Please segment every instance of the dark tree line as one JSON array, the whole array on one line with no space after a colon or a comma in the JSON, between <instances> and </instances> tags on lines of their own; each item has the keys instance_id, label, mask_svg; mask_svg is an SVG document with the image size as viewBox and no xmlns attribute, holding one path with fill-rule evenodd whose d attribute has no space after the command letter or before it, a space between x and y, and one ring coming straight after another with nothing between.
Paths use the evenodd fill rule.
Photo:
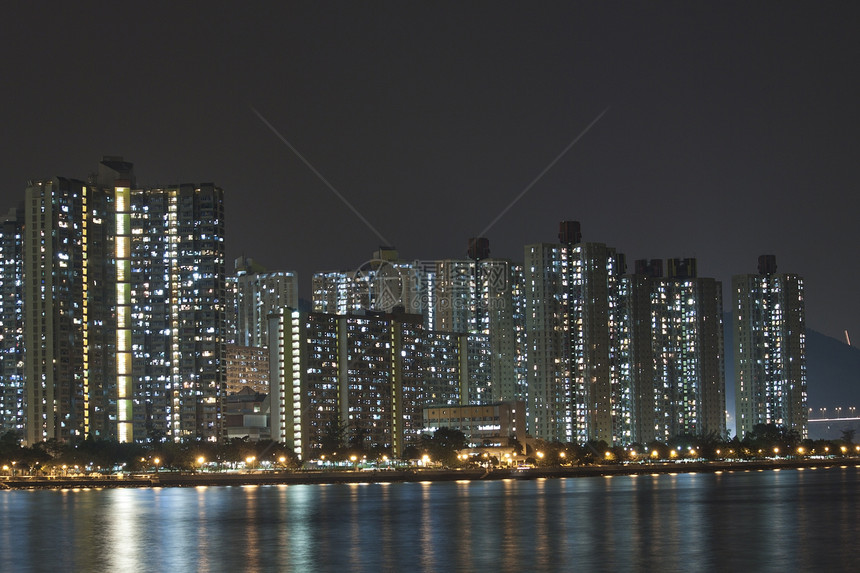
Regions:
<instances>
[{"instance_id":1,"label":"dark tree line","mask_svg":"<svg viewBox=\"0 0 860 573\"><path fill-rule=\"evenodd\" d=\"M135 471L170 470L193 471L226 469L239 465L252 468L297 469L302 465L294 453L287 445L269 440L254 442L244 438L229 439L218 443L194 440L177 443L152 435L146 444L89 438L73 445L50 440L22 447L20 434L11 431L0 435L0 465L7 472L20 474ZM839 456L860 455L860 445L854 445L854 430L844 430L840 440L803 440L797 431L771 424L759 424L743 438L724 439L715 433L700 436L682 435L667 442L636 443L625 447L608 445L605 441L592 441L582 444L530 440L525 445L512 440L516 453L526 456L527 463L541 466L580 465L680 459L699 460L758 459L777 457ZM469 447L467 437L459 430L442 428L431 434L425 434L405 448L401 458L405 460L419 460L426 456L435 464L451 467L474 465L490 466L501 462L492 449L473 448L470 456L460 454ZM319 445L311 450L309 458L345 463L379 463L394 459L389 445L371 444L365 432L350 430L338 420L328 425Z\"/></svg>"},{"instance_id":2,"label":"dark tree line","mask_svg":"<svg viewBox=\"0 0 860 573\"><path fill-rule=\"evenodd\" d=\"M186 442L158 441L146 444L136 443L121 443L115 440L106 440L90 437L76 444L67 444L52 440L38 443L31 446L21 446L21 436L15 432L7 432L0 437L0 466L7 466L19 473L29 473L124 472L148 471L154 468L188 471L199 471L204 468L216 468L245 463L252 459L251 465L258 467L265 465L277 468L298 468L298 460L294 453L284 445L270 440L255 442L244 439L229 439L219 443L192 440Z\"/></svg>"}]
</instances>

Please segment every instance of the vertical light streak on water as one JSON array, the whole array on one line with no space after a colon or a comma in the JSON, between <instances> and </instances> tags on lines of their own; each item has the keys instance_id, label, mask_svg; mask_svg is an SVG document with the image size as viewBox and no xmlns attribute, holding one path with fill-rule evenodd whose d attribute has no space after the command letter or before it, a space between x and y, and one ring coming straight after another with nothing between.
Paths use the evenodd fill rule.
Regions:
<instances>
[{"instance_id":1,"label":"vertical light streak on water","mask_svg":"<svg viewBox=\"0 0 860 573\"><path fill-rule=\"evenodd\" d=\"M263 550L274 562L284 564L289 563L290 555L286 552L288 544L293 537L299 537L302 533L300 527L296 527L294 531L289 527L272 528L273 524L269 522L264 525L267 529L271 528L270 533L265 539ZM289 488L285 485L280 485L276 487L276 495L274 495L272 503L278 508L277 513L278 516L288 514L293 510L293 504L289 503ZM306 540L297 540L298 543ZM303 548L297 546L297 550Z\"/></svg>"},{"instance_id":2,"label":"vertical light streak on water","mask_svg":"<svg viewBox=\"0 0 860 573\"><path fill-rule=\"evenodd\" d=\"M472 482L470 481L457 482L456 493L457 493L455 514L457 518L457 522L453 528L459 537L459 542L457 554L457 563L463 571L471 567L474 548L474 537L475 529L479 527L480 519L480 515L472 515L476 513L470 510L470 494Z\"/></svg>"},{"instance_id":3,"label":"vertical light streak on water","mask_svg":"<svg viewBox=\"0 0 860 573\"><path fill-rule=\"evenodd\" d=\"M141 524L147 521L142 514L140 508L143 498L137 492L126 489L118 489L109 492L111 508L105 521L105 538L104 551L108 552L108 558L111 570L122 571L131 571L139 568L140 563L146 562L141 552L139 543L141 538L138 529ZM89 539L98 538L96 534Z\"/></svg>"},{"instance_id":4,"label":"vertical light streak on water","mask_svg":"<svg viewBox=\"0 0 860 573\"><path fill-rule=\"evenodd\" d=\"M422 482L418 485L421 489L420 496L420 537L419 560L422 570L429 571L434 570L434 562L435 558L434 546L435 542L432 516L433 516L432 483L426 482Z\"/></svg>"},{"instance_id":5,"label":"vertical light streak on water","mask_svg":"<svg viewBox=\"0 0 860 573\"><path fill-rule=\"evenodd\" d=\"M515 570L519 551L527 542L523 543L518 534L518 527L531 520L532 510L528 503L522 504L512 503L516 495L517 486L523 484L507 478L502 483L503 487L502 498L500 505L502 509L501 518L501 544L502 566L504 570Z\"/></svg>"},{"instance_id":6,"label":"vertical light streak on water","mask_svg":"<svg viewBox=\"0 0 860 573\"><path fill-rule=\"evenodd\" d=\"M246 528L246 532L244 536L247 546L245 560L248 570L257 571L261 569L261 564L262 552L261 545L269 533L266 529L266 520L259 509L259 498L261 494L258 486L244 486L245 494L244 523L261 523L261 527L255 528Z\"/></svg>"},{"instance_id":7,"label":"vertical light streak on water","mask_svg":"<svg viewBox=\"0 0 860 573\"><path fill-rule=\"evenodd\" d=\"M377 493L380 503L381 509L379 517L379 541L381 556L381 569L384 571L391 571L396 569L397 563L395 548L396 541L393 523L393 504L390 492L390 488L391 484L388 483L378 484L379 491Z\"/></svg>"},{"instance_id":8,"label":"vertical light streak on water","mask_svg":"<svg viewBox=\"0 0 860 573\"><path fill-rule=\"evenodd\" d=\"M362 507L358 496L359 490L362 486L359 484L349 484L349 499L343 510L345 514L344 519L349 525L348 541L347 544L352 550L347 553L350 555L358 555L357 549L361 547L361 531L364 524L362 518L362 513L369 515L373 513L374 507ZM354 571L359 570L362 564L361 560L350 564L350 569Z\"/></svg>"},{"instance_id":9,"label":"vertical light streak on water","mask_svg":"<svg viewBox=\"0 0 860 573\"><path fill-rule=\"evenodd\" d=\"M143 519L139 524L143 530L141 534L148 538L147 550L155 559L150 558L150 562L168 569L180 570L184 568L195 570L207 564L208 555L200 556L200 543L199 536L210 526L205 513L202 513L201 498L206 495L198 489L184 490L169 488L157 489L153 505L154 511L151 519ZM213 496L212 503L208 508L208 516L214 517L222 502L217 496ZM136 490L122 490L132 492Z\"/></svg>"},{"instance_id":10,"label":"vertical light streak on water","mask_svg":"<svg viewBox=\"0 0 860 573\"><path fill-rule=\"evenodd\" d=\"M536 569L543 570L547 569L552 556L548 542L550 535L550 525L548 521L548 516L549 512L547 507L546 490L546 479L535 480L535 490L534 511L535 519L532 525L534 533L534 542L533 551Z\"/></svg>"},{"instance_id":11,"label":"vertical light streak on water","mask_svg":"<svg viewBox=\"0 0 860 573\"><path fill-rule=\"evenodd\" d=\"M212 566L210 559L213 544L209 541L209 536L216 532L209 524L214 517L208 510L206 500L208 487L196 487L196 493L194 519L189 519L190 523L194 521L204 525L194 528L194 538L196 543L197 565L197 570L204 571L211 570ZM246 549L253 543L254 530L237 532L238 541L244 545ZM253 503L255 491L248 488L245 492L246 508ZM227 519L232 519L231 514Z\"/></svg>"},{"instance_id":12,"label":"vertical light streak on water","mask_svg":"<svg viewBox=\"0 0 860 573\"><path fill-rule=\"evenodd\" d=\"M331 543L338 543L338 540L333 540L327 533L330 529L316 525L328 519L338 519L336 515L327 516L322 510L333 505L330 501L333 486L318 486L299 485L287 487L286 518L284 523L275 522L270 525L274 530L287 532L280 544L289 557L288 561L278 562L289 564L288 571L296 571L316 569Z\"/></svg>"}]
</instances>

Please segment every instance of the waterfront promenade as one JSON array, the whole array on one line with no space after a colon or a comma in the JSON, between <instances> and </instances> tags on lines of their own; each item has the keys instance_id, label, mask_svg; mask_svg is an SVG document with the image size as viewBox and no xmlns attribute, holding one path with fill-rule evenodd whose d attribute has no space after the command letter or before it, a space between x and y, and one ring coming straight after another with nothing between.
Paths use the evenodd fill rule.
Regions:
<instances>
[{"instance_id":1,"label":"waterfront promenade","mask_svg":"<svg viewBox=\"0 0 860 573\"><path fill-rule=\"evenodd\" d=\"M0 489L51 489L141 487L176 487L319 484L355 483L419 482L587 477L600 476L759 471L806 468L845 467L860 467L860 458L833 458L821 459L783 459L743 461L689 462L654 462L553 467L478 469L408 469L361 471L345 470L257 471L241 473L227 472L163 472L145 474L100 476L40 477L16 477L0 479Z\"/></svg>"}]
</instances>

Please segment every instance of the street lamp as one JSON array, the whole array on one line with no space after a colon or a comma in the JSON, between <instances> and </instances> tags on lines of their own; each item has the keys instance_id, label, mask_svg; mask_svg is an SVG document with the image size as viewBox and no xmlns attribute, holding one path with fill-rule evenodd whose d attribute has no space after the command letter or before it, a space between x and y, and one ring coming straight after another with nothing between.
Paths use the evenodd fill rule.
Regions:
<instances>
[{"instance_id":1,"label":"street lamp","mask_svg":"<svg viewBox=\"0 0 860 573\"><path fill-rule=\"evenodd\" d=\"M157 457L153 459L153 460L155 468L155 472L158 473L158 470L161 459ZM63 467L65 471L65 466L63 466Z\"/></svg>"},{"instance_id":2,"label":"street lamp","mask_svg":"<svg viewBox=\"0 0 860 573\"><path fill-rule=\"evenodd\" d=\"M349 457L352 462L354 467L354 471L357 471L357 459L358 459L356 455L353 455Z\"/></svg>"}]
</instances>

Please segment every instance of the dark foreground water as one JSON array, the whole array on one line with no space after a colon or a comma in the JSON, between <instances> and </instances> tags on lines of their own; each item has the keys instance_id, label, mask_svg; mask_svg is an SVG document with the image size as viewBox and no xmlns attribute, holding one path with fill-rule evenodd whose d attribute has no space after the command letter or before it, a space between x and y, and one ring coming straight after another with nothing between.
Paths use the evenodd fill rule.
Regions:
<instances>
[{"instance_id":1,"label":"dark foreground water","mask_svg":"<svg viewBox=\"0 0 860 573\"><path fill-rule=\"evenodd\" d=\"M0 491L0 572L33 571L172 571L481 571L858 571L860 566L860 468L825 469L480 482L131 489L75 491Z\"/></svg>"}]
</instances>

